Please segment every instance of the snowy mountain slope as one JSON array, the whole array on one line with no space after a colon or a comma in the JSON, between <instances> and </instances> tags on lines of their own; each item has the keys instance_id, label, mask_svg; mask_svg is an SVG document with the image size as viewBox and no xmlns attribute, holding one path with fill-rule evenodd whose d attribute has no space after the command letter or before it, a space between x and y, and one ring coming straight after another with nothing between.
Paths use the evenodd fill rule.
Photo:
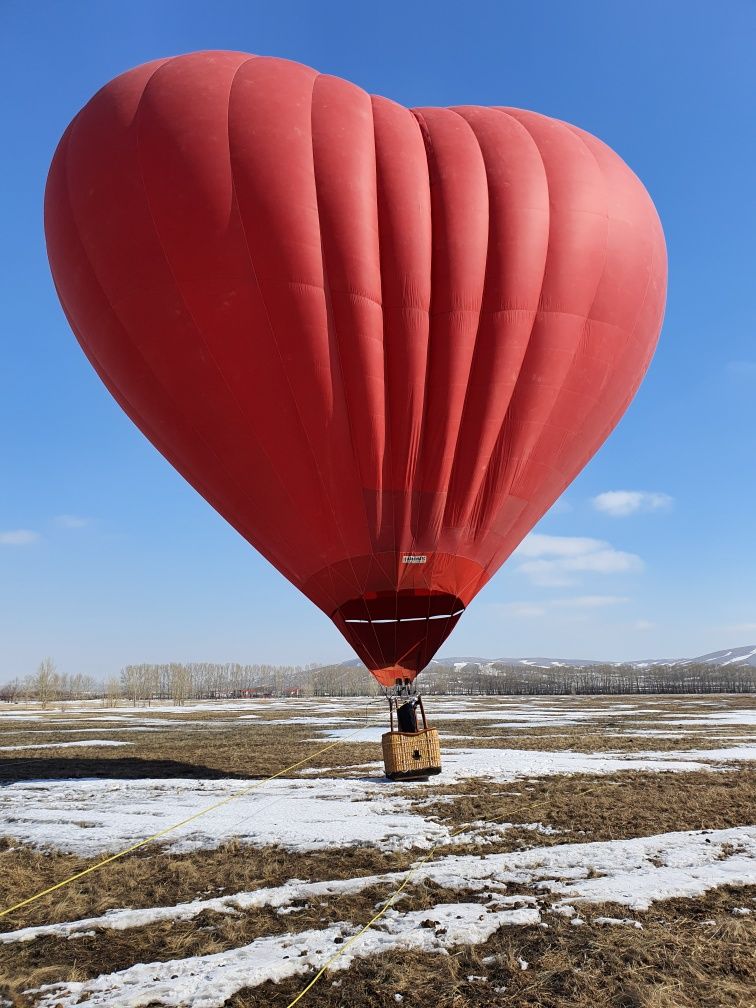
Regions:
<instances>
[{"instance_id":1,"label":"snowy mountain slope","mask_svg":"<svg viewBox=\"0 0 756 1008\"><path fill-rule=\"evenodd\" d=\"M496 658L473 656L441 656L432 660L428 668L453 667L457 669L472 665L485 669L500 665L548 669L561 667L582 668L604 665L615 667L626 667L641 670L657 666L682 667L693 665L708 664L719 667L756 667L756 644L713 652L700 656L685 658L652 658L641 660L623 662L578 658L549 658L537 656L530 657ZM340 663L337 667L350 668L358 668L362 663L356 658Z\"/></svg>"},{"instance_id":2,"label":"snowy mountain slope","mask_svg":"<svg viewBox=\"0 0 756 1008\"><path fill-rule=\"evenodd\" d=\"M586 668L603 664L616 667L625 666L637 669L643 669L661 665L673 667L683 667L688 665L707 664L715 666L756 667L756 645L752 644L736 648L727 649L689 658L657 658L623 662L581 659L532 657L504 658L475 658L439 657L431 665L460 667L465 664L474 664L482 667L494 665L505 665L538 668L581 667Z\"/></svg>"}]
</instances>

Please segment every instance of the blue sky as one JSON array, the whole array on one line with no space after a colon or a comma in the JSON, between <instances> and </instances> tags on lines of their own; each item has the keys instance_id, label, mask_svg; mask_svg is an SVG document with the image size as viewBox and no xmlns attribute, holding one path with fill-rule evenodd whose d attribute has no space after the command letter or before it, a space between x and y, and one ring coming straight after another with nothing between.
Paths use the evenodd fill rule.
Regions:
<instances>
[{"instance_id":1,"label":"blue sky","mask_svg":"<svg viewBox=\"0 0 756 1008\"><path fill-rule=\"evenodd\" d=\"M0 373L0 680L29 673L49 653L64 671L108 675L130 661L203 660L293 663L342 660L350 651L330 622L295 591L191 490L120 412L81 354L58 305L47 267L42 230L43 186L54 146L69 120L96 89L123 70L156 57L214 47L293 58L409 105L508 104L574 121L611 144L644 180L661 214L670 256L670 296L660 347L641 391L617 431L538 528L534 537L479 596L444 649L446 654L580 656L618 658L693 654L756 641L756 443L755 236L753 95L756 7L748 0L728 0L726 6L688 0L609 2L385 2L379 4L214 2L5 2L0 10L1 95L5 154L2 167L2 369ZM601 497L615 491L652 496Z\"/></svg>"}]
</instances>

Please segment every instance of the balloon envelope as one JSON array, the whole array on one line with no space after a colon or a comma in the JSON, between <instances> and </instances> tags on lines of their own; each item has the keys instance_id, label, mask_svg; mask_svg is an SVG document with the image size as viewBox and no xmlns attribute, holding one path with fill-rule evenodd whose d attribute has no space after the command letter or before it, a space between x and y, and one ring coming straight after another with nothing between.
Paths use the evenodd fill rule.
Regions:
<instances>
[{"instance_id":1,"label":"balloon envelope","mask_svg":"<svg viewBox=\"0 0 756 1008\"><path fill-rule=\"evenodd\" d=\"M46 187L45 226L51 267L63 308L85 353L119 404L162 454L271 563L330 617L381 683L416 675L430 660L472 599L602 444L632 399L653 354L663 315L667 264L661 226L645 188L620 158L599 140L566 123L518 109L472 107L408 109L342 80L284 60L230 52L203 52L141 65L104 86L71 122L56 151Z\"/></svg>"}]
</instances>

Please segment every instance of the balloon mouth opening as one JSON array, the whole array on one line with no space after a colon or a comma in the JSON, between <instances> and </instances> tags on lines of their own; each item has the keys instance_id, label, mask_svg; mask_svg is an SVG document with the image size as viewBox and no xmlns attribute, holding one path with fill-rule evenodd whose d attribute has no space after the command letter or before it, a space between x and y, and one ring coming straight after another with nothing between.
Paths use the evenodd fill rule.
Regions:
<instances>
[{"instance_id":1,"label":"balloon mouth opening","mask_svg":"<svg viewBox=\"0 0 756 1008\"><path fill-rule=\"evenodd\" d=\"M459 598L448 593L419 589L406 589L397 591L387 591L371 593L350 600L340 606L333 617L339 617L346 623L363 623L386 624L450 619L461 615L465 607Z\"/></svg>"},{"instance_id":2,"label":"balloon mouth opening","mask_svg":"<svg viewBox=\"0 0 756 1008\"><path fill-rule=\"evenodd\" d=\"M430 661L440 646L456 625L465 608L459 597L447 593L424 589L405 589L397 591L376 592L352 599L340 606L332 618L363 662L384 685L394 685L396 679L413 679Z\"/></svg>"}]
</instances>

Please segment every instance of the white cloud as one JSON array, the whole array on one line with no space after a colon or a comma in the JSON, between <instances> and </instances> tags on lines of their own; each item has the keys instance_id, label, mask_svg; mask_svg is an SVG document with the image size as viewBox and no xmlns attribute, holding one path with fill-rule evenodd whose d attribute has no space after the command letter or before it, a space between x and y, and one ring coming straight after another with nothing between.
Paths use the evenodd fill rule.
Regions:
<instances>
[{"instance_id":1,"label":"white cloud","mask_svg":"<svg viewBox=\"0 0 756 1008\"><path fill-rule=\"evenodd\" d=\"M525 602L513 602L502 604L496 607L504 612L517 618L534 618L546 615L546 609L541 605Z\"/></svg>"},{"instance_id":2,"label":"white cloud","mask_svg":"<svg viewBox=\"0 0 756 1008\"><path fill-rule=\"evenodd\" d=\"M554 536L536 533L530 533L515 550L513 555L518 556L534 557L553 556L564 557L580 555L608 545L601 540L585 537Z\"/></svg>"},{"instance_id":3,"label":"white cloud","mask_svg":"<svg viewBox=\"0 0 756 1008\"><path fill-rule=\"evenodd\" d=\"M31 530L22 529L0 532L0 545L20 546L27 545L37 542L40 538L39 533Z\"/></svg>"},{"instance_id":4,"label":"white cloud","mask_svg":"<svg viewBox=\"0 0 756 1008\"><path fill-rule=\"evenodd\" d=\"M558 607L570 608L591 609L600 608L625 603L631 600L626 597L608 595L584 595L554 600L551 604Z\"/></svg>"},{"instance_id":5,"label":"white cloud","mask_svg":"<svg viewBox=\"0 0 756 1008\"><path fill-rule=\"evenodd\" d=\"M519 565L518 570L528 576L534 584L544 587L557 587L568 586L576 583L575 573L595 573L606 574L636 572L643 569L643 561L636 555L614 549L608 542L586 537L567 537L551 536L537 533L528 535L513 555L531 558Z\"/></svg>"},{"instance_id":6,"label":"white cloud","mask_svg":"<svg viewBox=\"0 0 756 1008\"><path fill-rule=\"evenodd\" d=\"M558 561L539 560L526 562L517 569L529 578L533 584L542 587L567 587L576 583L575 578L561 568Z\"/></svg>"},{"instance_id":7,"label":"white cloud","mask_svg":"<svg viewBox=\"0 0 756 1008\"><path fill-rule=\"evenodd\" d=\"M643 563L637 555L615 549L607 544L606 548L577 557L569 558L565 561L572 570L607 574L639 571L643 569Z\"/></svg>"},{"instance_id":8,"label":"white cloud","mask_svg":"<svg viewBox=\"0 0 756 1008\"><path fill-rule=\"evenodd\" d=\"M636 621L633 625L634 629L641 631L649 630L654 628L657 624L647 620L641 619Z\"/></svg>"},{"instance_id":9,"label":"white cloud","mask_svg":"<svg viewBox=\"0 0 756 1008\"><path fill-rule=\"evenodd\" d=\"M617 490L604 492L591 499L595 509L613 517L624 517L641 512L650 512L669 509L672 505L673 499L670 495L659 492Z\"/></svg>"},{"instance_id":10,"label":"white cloud","mask_svg":"<svg viewBox=\"0 0 756 1008\"><path fill-rule=\"evenodd\" d=\"M629 602L630 598L610 595L586 595L561 598L536 602L522 601L499 604L494 607L508 615L518 618L533 618L546 616L548 609L583 610L592 610Z\"/></svg>"},{"instance_id":11,"label":"white cloud","mask_svg":"<svg viewBox=\"0 0 756 1008\"><path fill-rule=\"evenodd\" d=\"M89 518L69 514L57 515L53 520L57 526L64 528L71 529L76 529L84 527L89 524Z\"/></svg>"}]
</instances>

